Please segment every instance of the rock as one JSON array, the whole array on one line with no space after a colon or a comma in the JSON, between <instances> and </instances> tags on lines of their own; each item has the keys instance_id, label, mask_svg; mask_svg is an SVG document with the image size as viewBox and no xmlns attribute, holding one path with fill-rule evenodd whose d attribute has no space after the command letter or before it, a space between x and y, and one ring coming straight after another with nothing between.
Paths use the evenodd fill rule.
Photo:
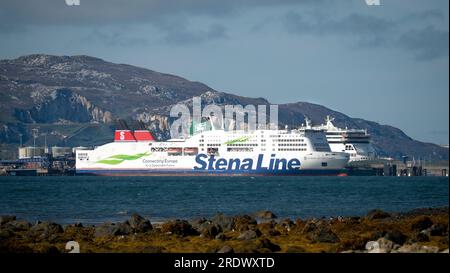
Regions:
<instances>
[{"instance_id":1,"label":"rock","mask_svg":"<svg viewBox=\"0 0 450 273\"><path fill-rule=\"evenodd\" d=\"M254 214L254 215L256 218L265 219L274 219L278 217L272 212L270 211L265 210L267 211L259 211Z\"/></svg>"},{"instance_id":2,"label":"rock","mask_svg":"<svg viewBox=\"0 0 450 273\"><path fill-rule=\"evenodd\" d=\"M55 223L49 222L42 222L31 227L29 232L29 236L41 238L39 239L48 239L54 235L59 234L64 232L64 231L61 225Z\"/></svg>"},{"instance_id":3,"label":"rock","mask_svg":"<svg viewBox=\"0 0 450 273\"><path fill-rule=\"evenodd\" d=\"M307 222L301 232L301 233L305 234L313 232L317 230L317 226L315 222L310 221L308 222Z\"/></svg>"},{"instance_id":4,"label":"rock","mask_svg":"<svg viewBox=\"0 0 450 273\"><path fill-rule=\"evenodd\" d=\"M394 243L391 241L384 238L381 238L376 241L371 241L367 242L365 247L369 254L370 253L389 253L394 247Z\"/></svg>"},{"instance_id":5,"label":"rock","mask_svg":"<svg viewBox=\"0 0 450 273\"><path fill-rule=\"evenodd\" d=\"M315 231L311 233L310 238L313 242L330 243L336 243L340 241L339 237L328 227L322 226L318 227Z\"/></svg>"},{"instance_id":6,"label":"rock","mask_svg":"<svg viewBox=\"0 0 450 273\"><path fill-rule=\"evenodd\" d=\"M421 233L429 237L431 236L431 232L430 228L423 230L419 233Z\"/></svg>"},{"instance_id":7,"label":"rock","mask_svg":"<svg viewBox=\"0 0 450 273\"><path fill-rule=\"evenodd\" d=\"M223 233L219 233L219 234L215 236L215 239L223 241L227 240L227 238L225 234Z\"/></svg>"},{"instance_id":8,"label":"rock","mask_svg":"<svg viewBox=\"0 0 450 273\"><path fill-rule=\"evenodd\" d=\"M200 218L194 219L190 221L189 222L193 228L197 230L197 231L201 233L201 231L205 228L210 224L213 223L207 219L203 217L204 218Z\"/></svg>"},{"instance_id":9,"label":"rock","mask_svg":"<svg viewBox=\"0 0 450 273\"><path fill-rule=\"evenodd\" d=\"M431 227L433 224L432 220L427 216L423 216L418 218L411 224L411 229L414 230L421 231Z\"/></svg>"},{"instance_id":10,"label":"rock","mask_svg":"<svg viewBox=\"0 0 450 273\"><path fill-rule=\"evenodd\" d=\"M210 223L212 224L208 224L201 232L201 235L207 238L211 238L211 239L215 238L218 234L222 232L222 228L218 225L214 224Z\"/></svg>"},{"instance_id":11,"label":"rock","mask_svg":"<svg viewBox=\"0 0 450 273\"><path fill-rule=\"evenodd\" d=\"M375 233L374 231L370 237L371 239L369 240L375 241L385 236L387 232L385 231L375 231Z\"/></svg>"},{"instance_id":12,"label":"rock","mask_svg":"<svg viewBox=\"0 0 450 273\"><path fill-rule=\"evenodd\" d=\"M441 236L445 235L447 228L447 226L443 224L439 223L437 224L435 224L430 227L430 235L433 236Z\"/></svg>"},{"instance_id":13,"label":"rock","mask_svg":"<svg viewBox=\"0 0 450 273\"><path fill-rule=\"evenodd\" d=\"M421 246L417 244L406 244L402 246L397 250L400 253L437 253L439 252L439 248L432 246Z\"/></svg>"},{"instance_id":14,"label":"rock","mask_svg":"<svg viewBox=\"0 0 450 273\"><path fill-rule=\"evenodd\" d=\"M12 221L15 221L16 220L16 216L8 215L4 215L0 216L0 226Z\"/></svg>"},{"instance_id":15,"label":"rock","mask_svg":"<svg viewBox=\"0 0 450 273\"><path fill-rule=\"evenodd\" d=\"M0 229L0 240L3 239L7 239L13 236L14 234L14 232L9 229L2 229L4 228Z\"/></svg>"},{"instance_id":16,"label":"rock","mask_svg":"<svg viewBox=\"0 0 450 273\"><path fill-rule=\"evenodd\" d=\"M217 214L211 219L211 221L212 223L220 226L224 232L232 231L234 228L234 221L233 217L227 216L221 213Z\"/></svg>"},{"instance_id":17,"label":"rock","mask_svg":"<svg viewBox=\"0 0 450 273\"><path fill-rule=\"evenodd\" d=\"M153 229L152 225L151 225L150 221L141 216L137 214L133 214L129 220L128 219L128 223L131 228L133 232L137 233L141 233L146 232Z\"/></svg>"},{"instance_id":18,"label":"rock","mask_svg":"<svg viewBox=\"0 0 450 273\"><path fill-rule=\"evenodd\" d=\"M271 220L266 222L260 223L258 224L258 228L262 231L266 231L272 229L276 226L277 223L273 220Z\"/></svg>"},{"instance_id":19,"label":"rock","mask_svg":"<svg viewBox=\"0 0 450 273\"><path fill-rule=\"evenodd\" d=\"M237 238L239 240L250 240L258 238L262 234L258 231L260 230L247 230L240 234Z\"/></svg>"},{"instance_id":20,"label":"rock","mask_svg":"<svg viewBox=\"0 0 450 273\"><path fill-rule=\"evenodd\" d=\"M95 231L94 236L97 237L107 237L111 236L128 235L132 233L132 229L128 223L127 222L123 223L114 223L106 222L99 226L95 227Z\"/></svg>"},{"instance_id":21,"label":"rock","mask_svg":"<svg viewBox=\"0 0 450 273\"><path fill-rule=\"evenodd\" d=\"M377 209L369 211L366 217L370 220L383 219L391 217L391 214L390 214L379 209Z\"/></svg>"},{"instance_id":22,"label":"rock","mask_svg":"<svg viewBox=\"0 0 450 273\"><path fill-rule=\"evenodd\" d=\"M227 245L224 245L221 249L216 252L219 253L234 253L234 252L233 248Z\"/></svg>"},{"instance_id":23,"label":"rock","mask_svg":"<svg viewBox=\"0 0 450 273\"><path fill-rule=\"evenodd\" d=\"M261 238L263 239L259 239L260 247L260 248L265 249L267 249L271 251L272 252L279 251L282 249L279 246L273 243L268 239L266 238Z\"/></svg>"},{"instance_id":24,"label":"rock","mask_svg":"<svg viewBox=\"0 0 450 273\"><path fill-rule=\"evenodd\" d=\"M404 244L407 238L408 237L398 230L389 230L384 237L385 238L395 243L395 244L402 245Z\"/></svg>"},{"instance_id":25,"label":"rock","mask_svg":"<svg viewBox=\"0 0 450 273\"><path fill-rule=\"evenodd\" d=\"M28 222L24 220L15 220L8 222L2 226L2 228L6 228L14 232L19 231L24 231L29 230L29 229L31 226L32 225Z\"/></svg>"},{"instance_id":26,"label":"rock","mask_svg":"<svg viewBox=\"0 0 450 273\"><path fill-rule=\"evenodd\" d=\"M287 218L285 219L284 219L278 223L279 226L289 231L294 227L295 227L295 225L293 221L291 219Z\"/></svg>"},{"instance_id":27,"label":"rock","mask_svg":"<svg viewBox=\"0 0 450 273\"><path fill-rule=\"evenodd\" d=\"M166 233L169 232L182 236L198 235L199 233L193 228L191 224L187 223L189 222L185 220L177 220L173 221L170 221L163 224L161 230Z\"/></svg>"},{"instance_id":28,"label":"rock","mask_svg":"<svg viewBox=\"0 0 450 273\"><path fill-rule=\"evenodd\" d=\"M417 234L414 239L417 242L428 242L430 240L428 235L424 233L421 232Z\"/></svg>"},{"instance_id":29,"label":"rock","mask_svg":"<svg viewBox=\"0 0 450 273\"><path fill-rule=\"evenodd\" d=\"M233 220L234 222L234 229L238 231L243 231L248 230L257 225L257 220L252 217L248 215L237 215L239 216L235 216Z\"/></svg>"},{"instance_id":30,"label":"rock","mask_svg":"<svg viewBox=\"0 0 450 273\"><path fill-rule=\"evenodd\" d=\"M280 236L281 234L278 230L274 229L269 229L267 232L268 235L271 236Z\"/></svg>"}]
</instances>

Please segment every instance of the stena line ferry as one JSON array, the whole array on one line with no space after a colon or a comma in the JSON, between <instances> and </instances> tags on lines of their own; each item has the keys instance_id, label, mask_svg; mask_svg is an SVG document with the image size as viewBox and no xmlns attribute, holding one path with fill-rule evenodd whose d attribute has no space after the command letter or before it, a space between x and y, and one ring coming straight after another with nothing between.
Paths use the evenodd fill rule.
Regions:
<instances>
[{"instance_id":1,"label":"stena line ferry","mask_svg":"<svg viewBox=\"0 0 450 273\"><path fill-rule=\"evenodd\" d=\"M344 175L344 169L349 160L349 154L341 152L332 152L323 131L314 129L280 130L228 131L209 128L200 130L186 138L157 142L149 131L143 130L116 130L114 142L108 143L91 150L76 150L76 174L93 175L238 175Z\"/></svg>"}]
</instances>

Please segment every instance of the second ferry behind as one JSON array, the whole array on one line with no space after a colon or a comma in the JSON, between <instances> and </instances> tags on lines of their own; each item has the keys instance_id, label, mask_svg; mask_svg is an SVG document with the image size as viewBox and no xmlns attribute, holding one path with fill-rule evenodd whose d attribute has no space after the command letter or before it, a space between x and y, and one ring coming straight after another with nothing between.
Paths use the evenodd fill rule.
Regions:
<instances>
[{"instance_id":1,"label":"second ferry behind","mask_svg":"<svg viewBox=\"0 0 450 273\"><path fill-rule=\"evenodd\" d=\"M323 131L314 129L280 130L226 131L222 129L215 129L211 126L204 126L187 138L169 140L160 142L155 141L150 132L141 130L132 132L128 130L117 130L115 134L115 141L98 147L92 150L76 150L76 173L94 175L343 175L345 167L349 160L349 154L341 152L332 152Z\"/></svg>"}]
</instances>

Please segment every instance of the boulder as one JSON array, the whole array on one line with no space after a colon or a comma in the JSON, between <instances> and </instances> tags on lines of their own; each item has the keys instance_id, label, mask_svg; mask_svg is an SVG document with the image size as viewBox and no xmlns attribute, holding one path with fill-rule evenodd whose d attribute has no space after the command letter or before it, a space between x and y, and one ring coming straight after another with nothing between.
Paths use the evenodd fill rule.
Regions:
<instances>
[{"instance_id":1,"label":"boulder","mask_svg":"<svg viewBox=\"0 0 450 273\"><path fill-rule=\"evenodd\" d=\"M30 223L24 220L15 220L8 222L2 226L2 228L6 228L14 232L21 231L25 231L30 229L31 225Z\"/></svg>"},{"instance_id":2,"label":"boulder","mask_svg":"<svg viewBox=\"0 0 450 273\"><path fill-rule=\"evenodd\" d=\"M153 229L152 225L151 225L150 221L141 216L137 214L133 214L129 220L128 219L128 223L131 228L133 232L137 233L141 233L146 232Z\"/></svg>"},{"instance_id":3,"label":"boulder","mask_svg":"<svg viewBox=\"0 0 450 273\"><path fill-rule=\"evenodd\" d=\"M339 237L328 227L323 226L319 226L316 230L309 235L310 239L314 242L329 243L336 243L340 241Z\"/></svg>"},{"instance_id":4,"label":"boulder","mask_svg":"<svg viewBox=\"0 0 450 273\"><path fill-rule=\"evenodd\" d=\"M431 236L441 236L445 235L445 234L447 230L447 226L444 224L439 223L431 226L429 230Z\"/></svg>"},{"instance_id":5,"label":"boulder","mask_svg":"<svg viewBox=\"0 0 450 273\"><path fill-rule=\"evenodd\" d=\"M391 241L384 238L381 238L376 241L371 241L367 242L365 247L368 253L387 253L391 252L394 247L394 243Z\"/></svg>"},{"instance_id":6,"label":"boulder","mask_svg":"<svg viewBox=\"0 0 450 273\"><path fill-rule=\"evenodd\" d=\"M437 253L439 252L439 248L438 247L430 246L423 246L416 244L406 244L402 246L397 250L400 253Z\"/></svg>"},{"instance_id":7,"label":"boulder","mask_svg":"<svg viewBox=\"0 0 450 273\"><path fill-rule=\"evenodd\" d=\"M227 240L227 238L225 234L221 232L222 233L217 234L215 237L215 239L223 241Z\"/></svg>"},{"instance_id":8,"label":"boulder","mask_svg":"<svg viewBox=\"0 0 450 273\"><path fill-rule=\"evenodd\" d=\"M377 209L369 211L366 217L370 220L383 219L391 217L391 214L390 214L379 209Z\"/></svg>"},{"instance_id":9,"label":"boulder","mask_svg":"<svg viewBox=\"0 0 450 273\"><path fill-rule=\"evenodd\" d=\"M229 216L227 216L221 213L219 213L215 215L211 220L212 223L220 226L224 232L232 231L234 228L234 218Z\"/></svg>"},{"instance_id":10,"label":"boulder","mask_svg":"<svg viewBox=\"0 0 450 273\"><path fill-rule=\"evenodd\" d=\"M415 236L414 241L419 242L426 242L430 241L429 236L426 234L421 232L419 233Z\"/></svg>"},{"instance_id":11,"label":"boulder","mask_svg":"<svg viewBox=\"0 0 450 273\"><path fill-rule=\"evenodd\" d=\"M254 217L262 219L274 219L278 217L272 212L267 210L263 210L265 211L259 211L255 213L254 212Z\"/></svg>"},{"instance_id":12,"label":"boulder","mask_svg":"<svg viewBox=\"0 0 450 273\"><path fill-rule=\"evenodd\" d=\"M47 239L54 236L55 235L63 233L64 231L61 225L51 222L43 222L35 225L30 228L29 233L28 235L32 237L37 237L40 239Z\"/></svg>"},{"instance_id":13,"label":"boulder","mask_svg":"<svg viewBox=\"0 0 450 273\"><path fill-rule=\"evenodd\" d=\"M5 228L1 228L3 229L0 229L0 240L3 239L7 239L13 236L14 234L14 232L9 229Z\"/></svg>"},{"instance_id":14,"label":"boulder","mask_svg":"<svg viewBox=\"0 0 450 273\"><path fill-rule=\"evenodd\" d=\"M209 224L205 227L203 229L201 232L201 236L212 239L216 237L218 234L222 232L222 230L220 226L215 224L211 224L213 223Z\"/></svg>"},{"instance_id":15,"label":"boulder","mask_svg":"<svg viewBox=\"0 0 450 273\"><path fill-rule=\"evenodd\" d=\"M293 221L291 219L287 218L285 219L284 219L278 223L279 226L289 231L294 227L295 227L295 225Z\"/></svg>"},{"instance_id":16,"label":"boulder","mask_svg":"<svg viewBox=\"0 0 450 273\"><path fill-rule=\"evenodd\" d=\"M412 224L411 225L411 230L415 230L420 231L430 228L433 224L432 220L427 216L423 216L414 220Z\"/></svg>"},{"instance_id":17,"label":"boulder","mask_svg":"<svg viewBox=\"0 0 450 273\"><path fill-rule=\"evenodd\" d=\"M280 246L277 245L271 242L269 239L265 238L260 238L262 239L259 239L260 248L263 249L267 249L271 251L272 252L279 251L281 250Z\"/></svg>"},{"instance_id":18,"label":"boulder","mask_svg":"<svg viewBox=\"0 0 450 273\"><path fill-rule=\"evenodd\" d=\"M190 221L189 222L193 228L197 230L197 231L201 233L201 231L205 228L210 224L213 223L207 219L203 217L204 218L197 218Z\"/></svg>"},{"instance_id":19,"label":"boulder","mask_svg":"<svg viewBox=\"0 0 450 273\"><path fill-rule=\"evenodd\" d=\"M234 229L238 231L243 231L248 230L257 225L257 220L252 217L248 215L238 215L233 218L234 225Z\"/></svg>"},{"instance_id":20,"label":"boulder","mask_svg":"<svg viewBox=\"0 0 450 273\"><path fill-rule=\"evenodd\" d=\"M402 231L396 230L389 230L384 237L385 238L395 243L395 244L402 245L404 244L407 238L408 237L401 232Z\"/></svg>"},{"instance_id":21,"label":"boulder","mask_svg":"<svg viewBox=\"0 0 450 273\"><path fill-rule=\"evenodd\" d=\"M317 230L317 226L315 222L311 221L307 222L301 232L301 233L306 234L313 232Z\"/></svg>"},{"instance_id":22,"label":"boulder","mask_svg":"<svg viewBox=\"0 0 450 273\"><path fill-rule=\"evenodd\" d=\"M10 215L4 215L0 216L0 226L12 221L15 221L16 220L16 216Z\"/></svg>"},{"instance_id":23,"label":"boulder","mask_svg":"<svg viewBox=\"0 0 450 273\"><path fill-rule=\"evenodd\" d=\"M170 232L172 234L176 234L182 236L198 235L198 232L193 228L191 224L187 223L189 222L185 220L176 220L174 221L170 221L163 224L161 230L162 232L166 233Z\"/></svg>"},{"instance_id":24,"label":"boulder","mask_svg":"<svg viewBox=\"0 0 450 273\"><path fill-rule=\"evenodd\" d=\"M227 245L224 245L221 249L216 252L219 253L234 253L234 252L233 248Z\"/></svg>"},{"instance_id":25,"label":"boulder","mask_svg":"<svg viewBox=\"0 0 450 273\"><path fill-rule=\"evenodd\" d=\"M271 236L280 236L281 234L278 230L274 229L269 229L267 232L268 235Z\"/></svg>"},{"instance_id":26,"label":"boulder","mask_svg":"<svg viewBox=\"0 0 450 273\"><path fill-rule=\"evenodd\" d=\"M104 223L99 226L95 227L95 231L94 236L97 237L107 237L111 236L128 235L132 233L132 229L128 223L127 222L123 223L113 223L108 222Z\"/></svg>"},{"instance_id":27,"label":"boulder","mask_svg":"<svg viewBox=\"0 0 450 273\"><path fill-rule=\"evenodd\" d=\"M257 230L248 230L241 233L237 238L239 240L250 240L255 239L261 236L261 232L260 231L256 229Z\"/></svg>"}]
</instances>

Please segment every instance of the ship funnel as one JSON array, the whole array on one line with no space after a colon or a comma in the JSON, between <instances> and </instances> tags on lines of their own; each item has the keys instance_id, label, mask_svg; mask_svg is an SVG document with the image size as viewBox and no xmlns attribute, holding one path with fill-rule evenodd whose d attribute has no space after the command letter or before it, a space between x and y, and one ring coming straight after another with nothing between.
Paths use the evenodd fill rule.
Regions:
<instances>
[{"instance_id":1,"label":"ship funnel","mask_svg":"<svg viewBox=\"0 0 450 273\"><path fill-rule=\"evenodd\" d=\"M115 136L114 141L117 142L135 142L136 140L134 136L133 135L130 130L116 130L115 132Z\"/></svg>"},{"instance_id":2,"label":"ship funnel","mask_svg":"<svg viewBox=\"0 0 450 273\"><path fill-rule=\"evenodd\" d=\"M135 130L134 133L134 135L137 141L140 142L151 142L156 140L154 138L150 131L146 130Z\"/></svg>"}]
</instances>

